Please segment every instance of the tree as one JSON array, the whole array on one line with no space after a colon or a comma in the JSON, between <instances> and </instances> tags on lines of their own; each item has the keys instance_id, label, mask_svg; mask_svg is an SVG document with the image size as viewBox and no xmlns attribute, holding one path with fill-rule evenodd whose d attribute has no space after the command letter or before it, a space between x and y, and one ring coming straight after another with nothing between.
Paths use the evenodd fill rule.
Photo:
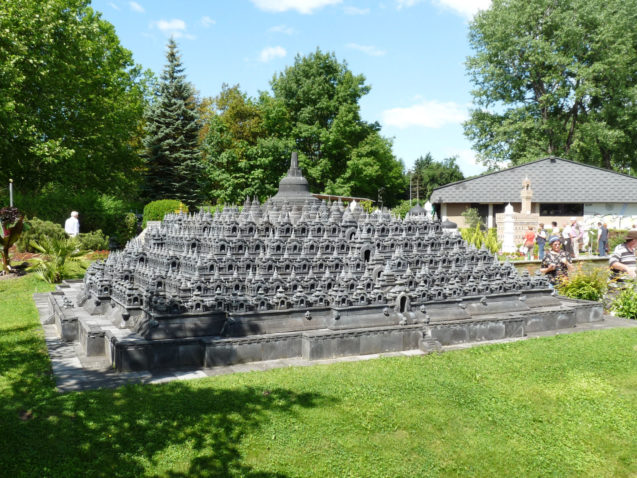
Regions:
<instances>
[{"instance_id":1,"label":"tree","mask_svg":"<svg viewBox=\"0 0 637 478\"><path fill-rule=\"evenodd\" d=\"M634 170L637 164L634 152L637 142L637 31L634 27L637 0L573 0L566 2L551 0L494 0L490 8L476 15L470 26L470 43L476 53L467 60L467 68L475 88L473 92L475 108L465 126L465 133L472 141L484 164L494 168L504 161L520 164L545 155L554 155L622 171Z\"/></svg>"},{"instance_id":2,"label":"tree","mask_svg":"<svg viewBox=\"0 0 637 478\"><path fill-rule=\"evenodd\" d=\"M403 164L394 158L391 141L383 138L378 134L370 134L353 149L351 157L347 163L345 172L333 182L329 181L325 191L329 194L334 194L346 196L365 197L374 200L378 198L379 192L382 193L382 199L384 204L393 204L396 199L405 188L405 178L403 172Z\"/></svg>"},{"instance_id":3,"label":"tree","mask_svg":"<svg viewBox=\"0 0 637 478\"><path fill-rule=\"evenodd\" d=\"M436 161L429 152L423 157L422 155L415 161L413 171L411 175L412 184L412 194L415 198L416 193L413 189L417 183L419 197L423 199L428 199L431 195L434 189L452 182L463 180L464 176L456 162L456 157L445 158L441 161Z\"/></svg>"},{"instance_id":4,"label":"tree","mask_svg":"<svg viewBox=\"0 0 637 478\"><path fill-rule=\"evenodd\" d=\"M367 123L361 119L359 101L370 89L363 75L353 75L345 62L340 63L332 53L324 53L318 50L304 57L297 55L293 65L287 68L272 79L271 84L274 101L270 105L282 105L287 112L289 123L285 135L293 140L300 154L299 161L313 190L346 193L359 196L370 195L375 198L379 188L386 187L388 201L394 200L398 187L395 171L402 170L402 164L392 156L390 143L379 135L380 126L376 123ZM367 175L368 182L359 175L365 168L360 167L364 163L375 171ZM262 101L268 97L262 94Z\"/></svg>"},{"instance_id":5,"label":"tree","mask_svg":"<svg viewBox=\"0 0 637 478\"><path fill-rule=\"evenodd\" d=\"M238 203L247 197L257 196L261 201L276 193L279 181L287 170L293 143L286 138L285 132L290 130L285 126L287 111L272 98L265 98L260 102L250 99L237 85L230 87L224 84L219 95L212 99L205 123L206 130L202 145L207 177L210 182L210 195L213 202L228 203Z\"/></svg>"},{"instance_id":6,"label":"tree","mask_svg":"<svg viewBox=\"0 0 637 478\"><path fill-rule=\"evenodd\" d=\"M145 79L140 67L134 64L131 53L121 46L112 26L91 9L89 0L12 0L0 6L0 184L6 184L13 177L19 192L38 196L43 190L62 189L68 193L79 193L89 190L114 194L132 194L140 162L138 151L144 103Z\"/></svg>"},{"instance_id":7,"label":"tree","mask_svg":"<svg viewBox=\"0 0 637 478\"><path fill-rule=\"evenodd\" d=\"M201 198L201 179L203 167L199 150L199 126L196 101L193 87L186 81L175 41L171 38L168 43L167 64L160 78L160 84L155 96L155 100L149 109L146 118L146 135L144 139L146 170L144 193L146 200L177 199L190 206L196 205Z\"/></svg>"}]
</instances>

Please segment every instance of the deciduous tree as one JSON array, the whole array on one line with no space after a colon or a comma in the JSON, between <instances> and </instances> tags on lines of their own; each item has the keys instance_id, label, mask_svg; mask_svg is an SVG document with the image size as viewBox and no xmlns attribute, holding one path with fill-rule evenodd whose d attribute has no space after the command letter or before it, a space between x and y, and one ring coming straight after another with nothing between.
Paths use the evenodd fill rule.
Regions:
<instances>
[{"instance_id":1,"label":"deciduous tree","mask_svg":"<svg viewBox=\"0 0 637 478\"><path fill-rule=\"evenodd\" d=\"M435 188L439 187L446 184L464 179L464 175L457 164L455 157L446 158L441 161L436 161L429 152L423 157L422 155L415 161L413 170L411 174L412 182L412 189L417 186L420 199L428 199ZM416 191L412 191L413 198L416 198Z\"/></svg>"},{"instance_id":2,"label":"deciduous tree","mask_svg":"<svg viewBox=\"0 0 637 478\"><path fill-rule=\"evenodd\" d=\"M121 46L113 27L90 8L88 0L10 0L0 4L0 184L6 184L9 178L15 179L17 189L23 193L37 194L46 188L62 188L70 192L81 192L88 189L120 195L131 191L135 186L135 174L140 164L138 151L144 103L144 77L139 66L133 62L131 53Z\"/></svg>"},{"instance_id":3,"label":"deciduous tree","mask_svg":"<svg viewBox=\"0 0 637 478\"><path fill-rule=\"evenodd\" d=\"M495 167L508 160L514 164L523 163L550 154L618 170L627 171L636 166L637 126L637 31L635 27L637 0L573 0L566 2L551 0L493 0L491 7L476 16L470 25L470 43L475 53L466 62L474 87L473 93L475 108L465 126L465 131L485 164Z\"/></svg>"}]
</instances>

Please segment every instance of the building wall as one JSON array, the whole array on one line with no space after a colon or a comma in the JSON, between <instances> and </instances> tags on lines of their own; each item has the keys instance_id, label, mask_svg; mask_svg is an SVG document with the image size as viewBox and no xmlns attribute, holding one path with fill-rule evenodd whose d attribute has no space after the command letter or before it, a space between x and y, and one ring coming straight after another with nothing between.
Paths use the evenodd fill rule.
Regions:
<instances>
[{"instance_id":1,"label":"building wall","mask_svg":"<svg viewBox=\"0 0 637 478\"><path fill-rule=\"evenodd\" d=\"M557 222L558 228L563 228L566 224L571 222L571 217L573 217L581 224L586 224L599 221L607 222L611 227L618 228L630 228L632 224L637 224L637 204L631 203L626 204L616 203L588 203L584 205L584 216L539 216L538 223L542 222L549 231L553 221ZM467 227L462 213L470 207L472 203L451 203L445 205L446 209L446 218L451 221L456 223L459 228ZM515 213L520 213L521 209L521 202L512 203ZM534 214L539 214L539 203L532 203L532 210ZM494 225L496 224L494 212ZM617 219L624 217L621 221Z\"/></svg>"},{"instance_id":2,"label":"building wall","mask_svg":"<svg viewBox=\"0 0 637 478\"><path fill-rule=\"evenodd\" d=\"M603 216L608 215L612 215L633 216L637 215L637 204L633 203L624 204L618 203L589 203L584 205L584 215L599 215Z\"/></svg>"}]
</instances>

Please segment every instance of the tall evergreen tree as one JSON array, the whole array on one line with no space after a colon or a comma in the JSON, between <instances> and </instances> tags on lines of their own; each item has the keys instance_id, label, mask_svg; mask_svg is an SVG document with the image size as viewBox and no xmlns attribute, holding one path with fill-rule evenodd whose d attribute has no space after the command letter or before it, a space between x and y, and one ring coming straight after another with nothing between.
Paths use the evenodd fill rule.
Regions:
<instances>
[{"instance_id":1,"label":"tall evergreen tree","mask_svg":"<svg viewBox=\"0 0 637 478\"><path fill-rule=\"evenodd\" d=\"M201 188L202 164L198 144L199 121L193 86L186 81L184 71L175 41L171 38L168 44L167 58L168 62L162 74L155 101L149 109L146 119L145 158L147 166L145 188L145 198L151 200L172 198L180 200L189 206L195 205L201 197Z\"/></svg>"}]
</instances>

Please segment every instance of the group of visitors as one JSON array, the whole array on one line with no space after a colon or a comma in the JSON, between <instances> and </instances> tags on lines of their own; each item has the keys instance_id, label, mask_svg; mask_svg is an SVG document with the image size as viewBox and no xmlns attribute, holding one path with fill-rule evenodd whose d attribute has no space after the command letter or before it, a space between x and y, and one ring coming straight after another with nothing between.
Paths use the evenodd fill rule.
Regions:
<instances>
[{"instance_id":1,"label":"group of visitors","mask_svg":"<svg viewBox=\"0 0 637 478\"><path fill-rule=\"evenodd\" d=\"M563 250L572 258L578 258L585 244L585 236L588 230L577 222L576 218L572 217L568 223L560 230L556 221L552 221L550 230L545 229L544 224L540 223L536 233L534 232L533 226L529 226L523 237L523 244L522 248L526 255L528 261L533 259L534 244L538 245L538 260L544 260L546 245L551 237L557 237L560 241ZM599 222L597 229L597 239L596 244L591 244L589 250L593 253L598 253L599 256L607 256L609 252L608 247L608 229L607 224Z\"/></svg>"},{"instance_id":2,"label":"group of visitors","mask_svg":"<svg viewBox=\"0 0 637 478\"><path fill-rule=\"evenodd\" d=\"M572 260L578 258L584 244L585 228L578 224L576 218L572 217L561 230L556 221L552 221L550 230L545 229L544 224L540 223L538 228L535 232L533 226L529 226L523 237L522 251L526 253L527 260L532 260L534 247L537 243L538 258L541 262L540 271L547 276L553 286L561 279L567 277L569 272L573 269ZM625 242L617 246L609 258L609 265L613 278L635 278L635 250L637 246L637 228L633 225L633 229L628 232ZM609 252L609 233L607 224L599 222L597 226L597 240L592 242L589 249L592 252L596 252L601 256L607 256ZM594 238L593 232L589 238Z\"/></svg>"},{"instance_id":3,"label":"group of visitors","mask_svg":"<svg viewBox=\"0 0 637 478\"><path fill-rule=\"evenodd\" d=\"M572 262L573 257L566 247L561 247L564 243L564 236L551 235L548 239L550 248L542 260L540 271L548 277L550 283L554 285L568 276L573 267ZM626 235L625 242L616 246L609 259L609 266L612 279L621 281L627 279L635 279L637 262L635 254L637 247L637 229L633 228ZM606 224L599 223L600 231L598 235L598 250L601 256L606 255L608 246L608 230Z\"/></svg>"}]
</instances>

